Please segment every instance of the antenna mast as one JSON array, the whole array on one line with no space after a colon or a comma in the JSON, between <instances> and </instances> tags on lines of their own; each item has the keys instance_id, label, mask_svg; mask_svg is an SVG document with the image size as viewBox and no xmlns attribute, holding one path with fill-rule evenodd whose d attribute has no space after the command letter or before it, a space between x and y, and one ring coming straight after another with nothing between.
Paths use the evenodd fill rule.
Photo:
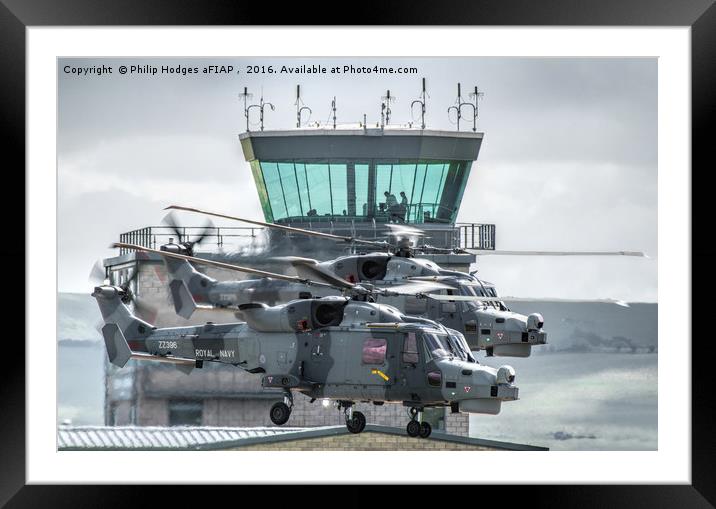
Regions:
<instances>
[{"instance_id":1,"label":"antenna mast","mask_svg":"<svg viewBox=\"0 0 716 509\"><path fill-rule=\"evenodd\" d=\"M249 110L247 106L247 99L250 99L252 96L252 94L248 93L247 88L248 87L244 87L244 89L243 93L240 93L238 97L243 98L244 108L244 112L246 120L246 130L248 133L249 129Z\"/></svg>"},{"instance_id":2,"label":"antenna mast","mask_svg":"<svg viewBox=\"0 0 716 509\"><path fill-rule=\"evenodd\" d=\"M332 120L333 118L333 129L336 129L336 98L335 95L331 103L332 111L333 115Z\"/></svg>"},{"instance_id":3,"label":"antenna mast","mask_svg":"<svg viewBox=\"0 0 716 509\"><path fill-rule=\"evenodd\" d=\"M474 104L473 127L473 131L476 132L476 119L477 121L479 111L478 106L478 100L484 96L484 92L479 91L477 84L476 86L475 84L474 91L469 94L469 97L475 101Z\"/></svg>"},{"instance_id":4,"label":"antenna mast","mask_svg":"<svg viewBox=\"0 0 716 509\"><path fill-rule=\"evenodd\" d=\"M426 125L425 124L426 102L426 81L424 77L422 79L422 91L419 99L415 100L411 103L411 112L413 107L417 103L421 105L421 129L425 129Z\"/></svg>"},{"instance_id":5,"label":"antenna mast","mask_svg":"<svg viewBox=\"0 0 716 509\"><path fill-rule=\"evenodd\" d=\"M387 90L386 96L381 97L383 101L381 104L381 130L384 126L389 124L391 111L390 106L391 101L395 101L395 97L391 96L390 91L391 90Z\"/></svg>"},{"instance_id":6,"label":"antenna mast","mask_svg":"<svg viewBox=\"0 0 716 509\"><path fill-rule=\"evenodd\" d=\"M457 129L459 132L460 128L461 110L464 106L468 106L473 108L473 131L476 131L476 126L477 110L475 105L471 103L462 101L461 92L461 84L458 82L457 87L458 94L457 95L456 105L452 106L447 109L449 114L451 110L455 109L457 116ZM477 90L477 87L474 88Z\"/></svg>"},{"instance_id":7,"label":"antenna mast","mask_svg":"<svg viewBox=\"0 0 716 509\"><path fill-rule=\"evenodd\" d=\"M268 102L264 102L263 93L262 93L259 104L255 104L251 105L246 108L247 126L247 132L249 129L249 114L251 108L259 108L260 116L260 130L263 131L264 129L264 109L266 105L270 106L270 107L273 112L275 109L274 105Z\"/></svg>"},{"instance_id":8,"label":"antenna mast","mask_svg":"<svg viewBox=\"0 0 716 509\"><path fill-rule=\"evenodd\" d=\"M309 107L305 106L301 106L303 102L300 97L300 85L296 85L296 103L295 103L297 110L297 128L301 128L301 114L303 110L308 110L309 114L309 119L312 111Z\"/></svg>"}]
</instances>

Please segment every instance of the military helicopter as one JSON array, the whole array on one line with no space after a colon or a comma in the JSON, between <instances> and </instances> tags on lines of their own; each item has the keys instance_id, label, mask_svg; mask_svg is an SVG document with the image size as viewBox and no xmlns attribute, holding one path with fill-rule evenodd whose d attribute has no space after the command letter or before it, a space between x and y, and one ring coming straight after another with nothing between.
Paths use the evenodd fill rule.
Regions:
<instances>
[{"instance_id":1,"label":"military helicopter","mask_svg":"<svg viewBox=\"0 0 716 509\"><path fill-rule=\"evenodd\" d=\"M285 257L273 260L291 265L300 277L337 284L368 282L377 287L388 289L397 285L420 282L441 283L439 287L414 289L413 293L405 291L375 295L378 301L395 306L407 314L423 316L463 332L472 350L484 350L488 356L529 357L532 346L546 344L547 334L543 329L545 319L537 312L527 316L511 311L499 296L494 284L480 279L475 275L442 268L430 260L413 256L415 251L450 252L455 250L436 248L430 246L414 247L415 239L423 233L417 229L396 224L398 240L392 243L348 237L248 219L187 207L173 205L166 208L186 211L248 223L298 234L314 236L340 242L354 247L364 245L393 252L373 252L366 254L353 254L322 262L313 259L298 257ZM169 276L175 288L171 293L178 313L188 319L194 308L187 296L192 295L195 302L218 307L238 306L244 301L248 292L254 292L266 301L334 293L306 288L299 285L257 280L220 282L175 263L168 265ZM480 254L581 255L610 255L643 256L643 253L623 251L605 252L488 251ZM182 244L162 246L163 250L193 255L193 250L187 250ZM601 301L624 305L621 301L606 299ZM178 298L181 285L183 298ZM172 218L169 223L176 226L176 221Z\"/></svg>"},{"instance_id":2,"label":"military helicopter","mask_svg":"<svg viewBox=\"0 0 716 509\"><path fill-rule=\"evenodd\" d=\"M124 301L128 298L124 288L106 284L94 288L93 296L98 303L104 322L102 331L110 363L122 368L131 359L173 363L184 371L203 367L203 362L218 362L232 365L251 373L261 375L262 387L283 389L284 401L275 403L270 410L270 420L277 425L285 424L290 417L294 392L303 393L314 401L319 398L336 401L338 409L343 411L347 428L351 433L360 433L366 426L365 414L354 410L355 402L398 403L409 408L408 436L426 438L432 433L430 424L422 420L422 411L428 407L450 407L453 412L498 414L503 401L518 400L514 369L506 365L497 369L479 364L472 355L462 334L429 319L407 316L392 306L337 296L294 300L272 307L258 301L238 306L247 322L166 328L157 328L133 315ZM356 285L358 295L363 287ZM326 283L308 282L316 286Z\"/></svg>"}]
</instances>

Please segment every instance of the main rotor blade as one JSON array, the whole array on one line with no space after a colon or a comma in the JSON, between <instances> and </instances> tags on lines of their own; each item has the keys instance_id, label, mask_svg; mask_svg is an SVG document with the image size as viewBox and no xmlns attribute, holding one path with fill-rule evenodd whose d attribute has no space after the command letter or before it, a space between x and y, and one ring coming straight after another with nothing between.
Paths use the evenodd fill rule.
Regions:
<instances>
[{"instance_id":1,"label":"main rotor blade","mask_svg":"<svg viewBox=\"0 0 716 509\"><path fill-rule=\"evenodd\" d=\"M259 276L316 286L335 288L340 290L354 288L353 284L347 282L341 287L337 285L318 282L294 276L290 276L226 263L183 255L181 254L153 249L137 245L118 242L113 244L112 247L130 249L144 252L157 254L164 257L168 257L211 266L224 269L236 271Z\"/></svg>"},{"instance_id":2,"label":"main rotor blade","mask_svg":"<svg viewBox=\"0 0 716 509\"><path fill-rule=\"evenodd\" d=\"M576 303L601 303L612 304L624 307L630 307L626 301L615 299L605 298L607 299L581 299L559 298L551 298L547 297L543 298L508 297L507 297L501 297L500 300L508 302L533 302L537 301L542 302Z\"/></svg>"},{"instance_id":3,"label":"main rotor blade","mask_svg":"<svg viewBox=\"0 0 716 509\"><path fill-rule=\"evenodd\" d=\"M455 301L457 302L468 301L495 302L505 300L499 297L488 297L476 296L456 295L432 294L426 294L425 297L435 300L440 301Z\"/></svg>"},{"instance_id":4,"label":"main rotor blade","mask_svg":"<svg viewBox=\"0 0 716 509\"><path fill-rule=\"evenodd\" d=\"M437 282L433 282L411 281L413 282L382 285L374 284L373 286L378 290L399 295L422 295L432 291L447 289L452 289L455 287L449 285Z\"/></svg>"},{"instance_id":5,"label":"main rotor blade","mask_svg":"<svg viewBox=\"0 0 716 509\"><path fill-rule=\"evenodd\" d=\"M648 257L645 253L638 251L516 251L484 250L470 249L466 250L480 256L488 255L527 256L617 256Z\"/></svg>"},{"instance_id":6,"label":"main rotor blade","mask_svg":"<svg viewBox=\"0 0 716 509\"><path fill-rule=\"evenodd\" d=\"M171 209L180 210L202 214L221 218L233 220L270 228L277 229L289 232L312 236L334 240L349 243L354 243L377 246L382 248L391 247L391 245L385 242L372 241L320 232L271 223L254 220L212 212L194 208L175 205L170 205L164 209Z\"/></svg>"},{"instance_id":7,"label":"main rotor blade","mask_svg":"<svg viewBox=\"0 0 716 509\"><path fill-rule=\"evenodd\" d=\"M579 303L604 303L613 304L624 307L630 307L628 303L624 301L616 299L579 299L557 298L536 298L514 297L487 297L477 296L455 295L431 294L426 294L425 297L440 301L453 301L460 302L465 301L488 302L497 302L501 301L510 302L533 302L537 301L548 302Z\"/></svg>"}]
</instances>

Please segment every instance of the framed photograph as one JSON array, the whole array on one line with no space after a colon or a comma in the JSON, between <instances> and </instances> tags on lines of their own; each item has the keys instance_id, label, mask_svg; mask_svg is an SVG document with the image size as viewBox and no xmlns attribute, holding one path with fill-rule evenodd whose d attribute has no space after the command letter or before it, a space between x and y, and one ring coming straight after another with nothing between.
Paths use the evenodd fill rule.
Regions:
<instances>
[{"instance_id":1,"label":"framed photograph","mask_svg":"<svg viewBox=\"0 0 716 509\"><path fill-rule=\"evenodd\" d=\"M708 260L708 247L691 256L691 243L708 213L692 207L692 193L709 189L691 169L711 155L704 130L713 106L716 11L711 2L594 4L495 6L476 4L459 13L428 4L399 18L358 19L353 27L264 26L256 7L164 9L158 2L128 10L115 6L5 2L2 8L4 113L9 149L26 169L26 363L7 363L1 499L15 506L36 505L54 490L68 503L104 498L103 487L75 489L77 484L251 484L255 483L548 484L539 495L570 506L585 503L707 506L714 501L709 345L692 332L692 304L691 271Z\"/></svg>"}]
</instances>

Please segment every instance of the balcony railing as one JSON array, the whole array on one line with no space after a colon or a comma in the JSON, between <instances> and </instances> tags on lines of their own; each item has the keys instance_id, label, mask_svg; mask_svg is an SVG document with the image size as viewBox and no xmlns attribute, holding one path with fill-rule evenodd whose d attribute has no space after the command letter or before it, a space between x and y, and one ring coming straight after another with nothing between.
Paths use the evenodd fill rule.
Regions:
<instances>
[{"instance_id":1,"label":"balcony railing","mask_svg":"<svg viewBox=\"0 0 716 509\"><path fill-rule=\"evenodd\" d=\"M424 242L440 248L495 250L495 224L459 223L453 225L442 225L436 230L430 227L437 227L436 222L425 226L427 233L427 238ZM385 224L373 222L363 223L334 221L292 225L317 231L374 240L381 240L385 238ZM120 242L140 245L144 247L156 249L172 240L176 243L179 239L175 231L165 226L150 226L120 234ZM215 246L219 248L226 246L235 246L238 240L256 237L265 228L259 227L210 227L202 246ZM181 240L191 240L196 238L206 229L200 226L180 227ZM130 251L120 247L120 254L125 254ZM420 228L421 224L414 227Z\"/></svg>"},{"instance_id":2,"label":"balcony railing","mask_svg":"<svg viewBox=\"0 0 716 509\"><path fill-rule=\"evenodd\" d=\"M459 232L458 236L459 240L458 248L465 249L495 250L495 236L496 228L494 224L464 223L458 223L455 225Z\"/></svg>"},{"instance_id":3,"label":"balcony railing","mask_svg":"<svg viewBox=\"0 0 716 509\"><path fill-rule=\"evenodd\" d=\"M171 238L175 243L179 243L177 232L165 226L150 226L120 234L120 242L134 244L154 249L158 249L162 245L167 244ZM252 238L265 228L253 227L210 227L202 245L212 245L220 248L234 240L242 238ZM195 239L205 231L205 227L198 226L196 227L182 227L178 228L182 241ZM125 254L131 251L120 247L120 254Z\"/></svg>"}]
</instances>

